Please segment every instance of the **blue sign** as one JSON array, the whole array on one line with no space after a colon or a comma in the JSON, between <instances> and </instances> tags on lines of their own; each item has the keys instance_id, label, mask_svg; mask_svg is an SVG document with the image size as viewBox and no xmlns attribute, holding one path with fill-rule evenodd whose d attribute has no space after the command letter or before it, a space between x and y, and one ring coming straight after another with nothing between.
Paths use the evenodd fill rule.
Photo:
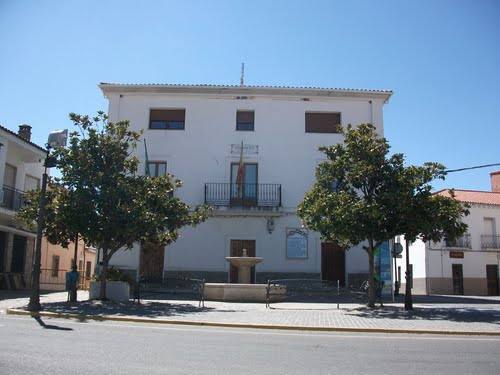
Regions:
<instances>
[{"instance_id":1,"label":"blue sign","mask_svg":"<svg viewBox=\"0 0 500 375\"><path fill-rule=\"evenodd\" d=\"M389 243L388 241L384 241L379 247L375 249L375 270L376 274L380 281L384 281L384 287L382 291L383 295L392 295L392 280L391 253Z\"/></svg>"}]
</instances>

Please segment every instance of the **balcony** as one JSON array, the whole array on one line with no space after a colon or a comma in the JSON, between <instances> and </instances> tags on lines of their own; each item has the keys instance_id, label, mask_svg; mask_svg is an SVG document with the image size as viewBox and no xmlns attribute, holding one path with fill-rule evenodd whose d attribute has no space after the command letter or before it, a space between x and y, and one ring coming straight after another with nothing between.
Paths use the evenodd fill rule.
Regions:
<instances>
[{"instance_id":1,"label":"balcony","mask_svg":"<svg viewBox=\"0 0 500 375\"><path fill-rule=\"evenodd\" d=\"M481 248L484 249L500 249L500 235L481 235Z\"/></svg>"},{"instance_id":2,"label":"balcony","mask_svg":"<svg viewBox=\"0 0 500 375\"><path fill-rule=\"evenodd\" d=\"M281 207L281 184L265 184L245 183L241 184L233 183L205 183L205 203L213 206L220 207L249 208L269 208L269 209Z\"/></svg>"},{"instance_id":3,"label":"balcony","mask_svg":"<svg viewBox=\"0 0 500 375\"><path fill-rule=\"evenodd\" d=\"M8 186L3 185L3 198L1 204L1 206L5 208L10 210L17 211L24 205L24 192Z\"/></svg>"},{"instance_id":4,"label":"balcony","mask_svg":"<svg viewBox=\"0 0 500 375\"><path fill-rule=\"evenodd\" d=\"M453 240L450 240L446 239L445 242L445 247L448 248L460 248L471 249L471 236L472 235L468 234L463 235L463 236Z\"/></svg>"}]
</instances>

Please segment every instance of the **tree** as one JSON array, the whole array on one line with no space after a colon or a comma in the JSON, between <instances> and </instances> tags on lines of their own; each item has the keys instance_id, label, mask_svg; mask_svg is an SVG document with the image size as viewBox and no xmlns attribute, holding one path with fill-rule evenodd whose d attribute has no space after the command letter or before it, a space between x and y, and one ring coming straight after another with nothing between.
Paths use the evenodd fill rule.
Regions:
<instances>
[{"instance_id":1,"label":"tree","mask_svg":"<svg viewBox=\"0 0 500 375\"><path fill-rule=\"evenodd\" d=\"M69 147L56 149L53 153L62 176L51 179L50 190L48 198L45 234L52 243L66 244L78 234L90 245L102 250L102 261L100 298L104 300L106 293L106 279L110 258L119 250L125 248L130 249L134 243L151 241L163 245L170 243L178 238L180 228L187 225L195 225L205 220L209 212L209 207L201 206L193 210L178 198L173 196L173 192L183 184L171 175L155 177L137 175L139 160L131 155L140 140L141 132L129 130L129 121L109 122L104 112L99 112L94 118L70 113L70 119L80 131L70 133ZM38 199L35 192L31 197L30 203L19 213L19 217L27 224L33 223L37 216Z\"/></svg>"},{"instance_id":2,"label":"tree","mask_svg":"<svg viewBox=\"0 0 500 375\"><path fill-rule=\"evenodd\" d=\"M393 218L396 223L399 232L405 236L406 260L405 309L410 311L413 307L410 281L412 277L410 270L409 251L410 243L420 238L424 241L440 241L444 238L453 240L464 234L468 227L461 219L469 213L467 206L454 199L453 190L450 197L432 194L431 181L438 179L445 179L445 167L437 163L426 163L422 166L412 166L405 168L399 175L400 194L398 212Z\"/></svg>"},{"instance_id":3,"label":"tree","mask_svg":"<svg viewBox=\"0 0 500 375\"><path fill-rule=\"evenodd\" d=\"M362 124L354 129L350 125L342 132L345 138L344 143L320 148L326 155L327 160L319 164L316 171L316 182L306 194L298 209L298 213L307 227L320 233L323 240L336 242L346 249L364 242L363 248L367 251L369 264L369 299L368 306L375 307L375 275L374 252L377 247L397 234L397 227L391 219L397 207L397 194L399 187L394 181L397 174L403 167L403 156L399 154L388 156L389 146L386 140L377 135L375 127L369 124Z\"/></svg>"}]
</instances>

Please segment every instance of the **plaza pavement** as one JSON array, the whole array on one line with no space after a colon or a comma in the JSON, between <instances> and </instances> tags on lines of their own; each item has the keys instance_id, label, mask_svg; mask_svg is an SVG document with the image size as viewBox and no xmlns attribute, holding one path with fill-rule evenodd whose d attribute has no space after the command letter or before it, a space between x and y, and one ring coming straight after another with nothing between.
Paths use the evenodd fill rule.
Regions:
<instances>
[{"instance_id":1,"label":"plaza pavement","mask_svg":"<svg viewBox=\"0 0 500 375\"><path fill-rule=\"evenodd\" d=\"M405 311L401 302L385 303L383 308L369 309L358 303L343 303L337 308L337 303L291 302L274 303L267 310L264 303L241 303L206 301L204 307L198 307L198 301L180 300L143 300L141 304L87 301L88 293L80 290L78 294L79 304L66 303L66 292L44 293L41 298L44 311L60 315L73 314L81 319L112 319L187 324L251 326L291 329L346 329L374 331L419 331L459 333L479 333L500 334L500 297L428 296L415 296L414 311ZM0 296L0 313L6 313L8 308L24 310L28 302L28 293L2 292Z\"/></svg>"}]
</instances>

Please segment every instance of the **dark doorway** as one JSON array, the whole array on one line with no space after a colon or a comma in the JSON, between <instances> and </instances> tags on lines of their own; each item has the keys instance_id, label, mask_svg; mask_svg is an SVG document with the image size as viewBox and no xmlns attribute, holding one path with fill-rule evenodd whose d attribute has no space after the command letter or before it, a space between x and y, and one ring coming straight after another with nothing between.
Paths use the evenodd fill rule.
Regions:
<instances>
[{"instance_id":1,"label":"dark doorway","mask_svg":"<svg viewBox=\"0 0 500 375\"><path fill-rule=\"evenodd\" d=\"M6 237L7 237L5 232L0 232L0 272L4 272L5 270L5 263L6 245Z\"/></svg>"},{"instance_id":2,"label":"dark doorway","mask_svg":"<svg viewBox=\"0 0 500 375\"><path fill-rule=\"evenodd\" d=\"M499 295L499 284L498 265L486 265L487 283L487 285L488 295L492 296L496 296Z\"/></svg>"},{"instance_id":3,"label":"dark doorway","mask_svg":"<svg viewBox=\"0 0 500 375\"><path fill-rule=\"evenodd\" d=\"M345 253L344 249L335 243L331 242L321 243L321 256L322 278L324 280L335 282L339 281L340 286L345 287Z\"/></svg>"},{"instance_id":4,"label":"dark doorway","mask_svg":"<svg viewBox=\"0 0 500 375\"><path fill-rule=\"evenodd\" d=\"M256 257L256 247L255 240L231 240L230 245L230 256L238 257L243 255L243 249L247 249L247 256L252 257ZM229 272L230 283L238 283L238 271L236 266L230 265L230 274ZM251 284L255 283L255 265L251 270Z\"/></svg>"},{"instance_id":5,"label":"dark doorway","mask_svg":"<svg viewBox=\"0 0 500 375\"><path fill-rule=\"evenodd\" d=\"M463 280L463 268L462 264L452 264L452 269L453 289L453 293L456 295L463 295L464 293Z\"/></svg>"},{"instance_id":6,"label":"dark doorway","mask_svg":"<svg viewBox=\"0 0 500 375\"><path fill-rule=\"evenodd\" d=\"M143 280L149 282L156 283L160 283L163 281L164 259L165 247L154 243L146 243L141 245L140 270L140 275Z\"/></svg>"},{"instance_id":7,"label":"dark doorway","mask_svg":"<svg viewBox=\"0 0 500 375\"><path fill-rule=\"evenodd\" d=\"M24 271L26 252L26 244L27 242L25 237L14 235L13 242L11 265L10 272L15 273L23 273Z\"/></svg>"}]
</instances>

